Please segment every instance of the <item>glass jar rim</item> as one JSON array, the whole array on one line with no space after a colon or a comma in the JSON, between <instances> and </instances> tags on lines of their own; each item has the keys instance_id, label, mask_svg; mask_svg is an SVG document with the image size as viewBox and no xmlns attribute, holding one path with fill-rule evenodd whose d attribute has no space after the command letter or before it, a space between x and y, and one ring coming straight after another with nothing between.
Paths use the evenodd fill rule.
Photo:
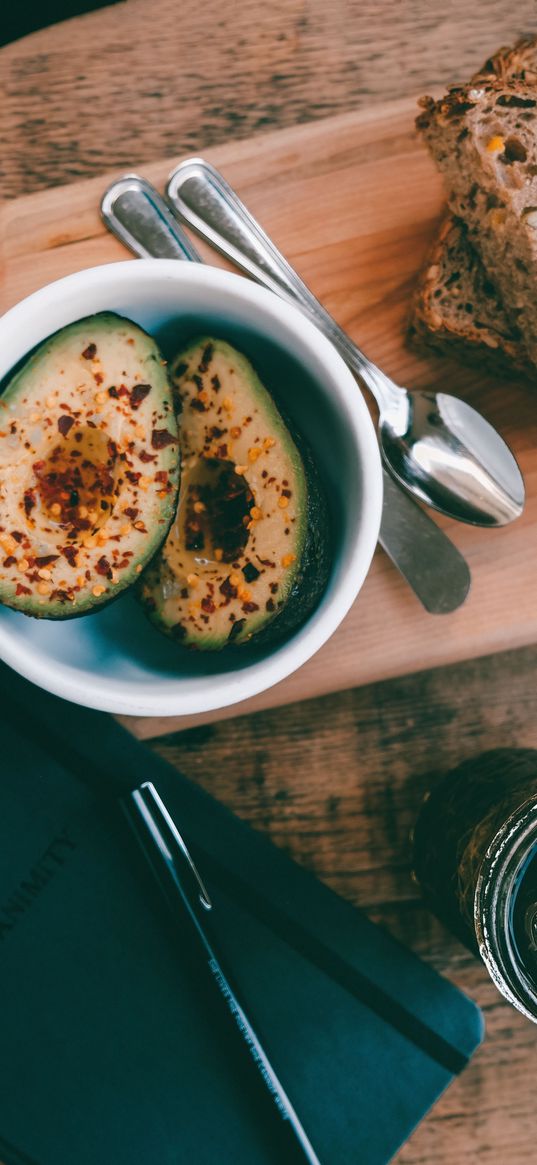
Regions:
<instances>
[{"instance_id":1,"label":"glass jar rim","mask_svg":"<svg viewBox=\"0 0 537 1165\"><path fill-rule=\"evenodd\" d=\"M535 847L537 851L537 793L516 809L501 826L490 842L480 867L474 895L474 927L480 954L496 987L512 1005L533 1021L537 1023L537 984L531 981L515 951L511 930L511 917L517 890L517 877Z\"/></svg>"}]
</instances>

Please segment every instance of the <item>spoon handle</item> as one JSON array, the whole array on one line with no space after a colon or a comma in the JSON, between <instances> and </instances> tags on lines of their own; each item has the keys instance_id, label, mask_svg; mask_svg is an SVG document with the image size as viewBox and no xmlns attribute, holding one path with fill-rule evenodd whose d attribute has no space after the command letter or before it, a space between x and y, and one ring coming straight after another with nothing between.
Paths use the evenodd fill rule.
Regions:
<instances>
[{"instance_id":1,"label":"spoon handle","mask_svg":"<svg viewBox=\"0 0 537 1165\"><path fill-rule=\"evenodd\" d=\"M292 267L219 172L202 158L194 158L181 163L171 174L167 188L168 200L179 218L226 257L259 282L301 306L312 314L317 325L337 349L347 364L371 392L380 407L388 407L404 395L403 391L380 369L370 361L318 300Z\"/></svg>"},{"instance_id":2,"label":"spoon handle","mask_svg":"<svg viewBox=\"0 0 537 1165\"><path fill-rule=\"evenodd\" d=\"M465 560L450 540L419 506L400 490L384 470L384 502L379 542L426 610L434 614L450 613L464 602L470 586L470 572ZM113 184L106 191L101 204L102 217L109 230L135 254L140 257L168 258L202 262L201 257L154 187L143 179L131 173ZM276 286L272 289L281 292Z\"/></svg>"},{"instance_id":3,"label":"spoon handle","mask_svg":"<svg viewBox=\"0 0 537 1165\"><path fill-rule=\"evenodd\" d=\"M200 255L156 189L148 182L135 174L127 174L107 188L101 202L101 214L105 223L115 236L140 258L169 258L199 262L203 262Z\"/></svg>"}]
</instances>

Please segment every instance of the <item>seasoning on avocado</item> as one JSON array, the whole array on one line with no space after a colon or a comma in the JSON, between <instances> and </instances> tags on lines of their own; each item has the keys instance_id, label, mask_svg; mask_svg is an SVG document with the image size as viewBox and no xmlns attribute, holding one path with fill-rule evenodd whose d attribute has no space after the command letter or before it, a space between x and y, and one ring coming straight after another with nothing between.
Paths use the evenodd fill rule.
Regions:
<instances>
[{"instance_id":1,"label":"seasoning on avocado","mask_svg":"<svg viewBox=\"0 0 537 1165\"><path fill-rule=\"evenodd\" d=\"M0 568L0 601L29 615L60 620L96 610L131 584L161 544L173 519L177 498L179 470L177 425L168 381L156 343L138 325L111 313L103 313L69 324L43 343L11 381L0 400L0 523L4 530L0 543L6 554ZM157 453L147 453L158 433Z\"/></svg>"},{"instance_id":2,"label":"seasoning on avocado","mask_svg":"<svg viewBox=\"0 0 537 1165\"><path fill-rule=\"evenodd\" d=\"M159 554L140 580L139 595L154 625L186 646L215 651L231 643L272 642L304 621L317 602L329 576L330 556L326 503L310 453L302 449L281 416L274 401L246 357L222 340L206 337L194 341L172 361L170 369L174 396L180 407L179 434L183 472L177 518Z\"/></svg>"}]
</instances>

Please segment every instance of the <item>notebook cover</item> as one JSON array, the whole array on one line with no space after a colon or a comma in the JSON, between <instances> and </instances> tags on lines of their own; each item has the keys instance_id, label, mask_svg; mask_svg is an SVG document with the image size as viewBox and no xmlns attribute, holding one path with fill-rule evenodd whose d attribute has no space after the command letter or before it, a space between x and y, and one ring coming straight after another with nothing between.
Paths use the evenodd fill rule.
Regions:
<instances>
[{"instance_id":1,"label":"notebook cover","mask_svg":"<svg viewBox=\"0 0 537 1165\"><path fill-rule=\"evenodd\" d=\"M482 1037L482 1017L475 1005L353 908L128 734L108 716L58 701L2 668L2 779L0 785L0 977L3 1080L0 1092L0 1157L6 1165L168 1165L280 1165L286 1160L279 1116L271 1106L212 986L205 983L188 942L172 920L117 806L117 794L149 778L155 783L187 839L214 900L213 933L256 1028L323 1165L384 1165L454 1076L466 1063Z\"/></svg>"}]
</instances>

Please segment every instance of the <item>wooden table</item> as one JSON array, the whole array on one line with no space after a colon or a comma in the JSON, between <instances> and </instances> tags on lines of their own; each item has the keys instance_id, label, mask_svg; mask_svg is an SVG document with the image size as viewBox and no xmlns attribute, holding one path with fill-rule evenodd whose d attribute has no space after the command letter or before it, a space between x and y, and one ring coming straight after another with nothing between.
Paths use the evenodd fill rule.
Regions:
<instances>
[{"instance_id":1,"label":"wooden table","mask_svg":"<svg viewBox=\"0 0 537 1165\"><path fill-rule=\"evenodd\" d=\"M156 750L313 870L478 1000L485 1012L489 1037L469 1070L456 1082L396 1158L403 1165L525 1165L536 1158L537 1118L534 1114L535 1030L500 999L481 966L423 908L411 879L408 834L434 767L444 769L491 746L537 746L536 647L459 665L153 739ZM44 30L0 50L0 70L5 86L0 112L4 197L12 197L123 167L133 168L155 158L314 119L465 78L497 46L537 27L534 0L520 0L516 8L500 0L458 0L442 5L416 0L247 0L222 7L219 0L178 5L175 0L128 0L114 7Z\"/></svg>"}]
</instances>

